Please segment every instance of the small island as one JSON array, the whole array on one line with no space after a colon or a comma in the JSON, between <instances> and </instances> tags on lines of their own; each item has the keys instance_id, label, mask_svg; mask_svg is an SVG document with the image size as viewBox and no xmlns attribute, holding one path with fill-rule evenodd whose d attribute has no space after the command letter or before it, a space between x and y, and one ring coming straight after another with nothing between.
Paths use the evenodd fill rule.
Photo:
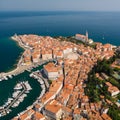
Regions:
<instances>
[{"instance_id":1,"label":"small island","mask_svg":"<svg viewBox=\"0 0 120 120\"><path fill-rule=\"evenodd\" d=\"M59 36L61 37L40 36L31 34L29 35L13 35L12 39L18 42L19 46L23 48L24 51L17 65L16 69L7 73L0 73L0 81L5 80L9 77L11 78L25 71L26 70L30 72L30 77L38 80L42 88L42 92L41 92L39 97L33 105L23 112L18 114L18 116L14 117L13 120L36 119L47 120L45 119L68 120L72 120L72 119L76 120L80 119L81 120L93 119L106 120L118 120L120 117L120 87L119 83L120 79L120 48L109 44L103 44L98 42L94 42L93 40L88 38L88 32L86 32L86 35L77 34L71 37L65 37ZM32 69L41 65L44 64L42 70L38 70L32 73ZM0 114L2 113L0 109Z\"/></svg>"}]
</instances>

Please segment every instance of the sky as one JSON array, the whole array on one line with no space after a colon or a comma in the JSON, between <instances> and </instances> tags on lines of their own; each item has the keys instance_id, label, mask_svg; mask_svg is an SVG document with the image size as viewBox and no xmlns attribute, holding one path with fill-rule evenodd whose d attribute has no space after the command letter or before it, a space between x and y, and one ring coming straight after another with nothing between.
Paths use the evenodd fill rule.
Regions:
<instances>
[{"instance_id":1,"label":"sky","mask_svg":"<svg viewBox=\"0 0 120 120\"><path fill-rule=\"evenodd\" d=\"M0 11L120 11L120 0L0 0Z\"/></svg>"}]
</instances>

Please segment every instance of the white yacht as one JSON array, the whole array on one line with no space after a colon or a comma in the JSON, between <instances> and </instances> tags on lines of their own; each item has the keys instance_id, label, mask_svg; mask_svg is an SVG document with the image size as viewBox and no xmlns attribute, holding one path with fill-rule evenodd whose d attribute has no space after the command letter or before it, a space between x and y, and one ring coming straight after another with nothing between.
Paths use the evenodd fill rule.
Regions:
<instances>
[{"instance_id":1,"label":"white yacht","mask_svg":"<svg viewBox=\"0 0 120 120\"><path fill-rule=\"evenodd\" d=\"M17 91L13 93L12 97L14 98L18 97L16 96L22 91Z\"/></svg>"},{"instance_id":2,"label":"white yacht","mask_svg":"<svg viewBox=\"0 0 120 120\"><path fill-rule=\"evenodd\" d=\"M8 75L9 78L12 78L12 75Z\"/></svg>"},{"instance_id":3,"label":"white yacht","mask_svg":"<svg viewBox=\"0 0 120 120\"><path fill-rule=\"evenodd\" d=\"M5 75L4 78L5 80L9 80L8 79Z\"/></svg>"},{"instance_id":4,"label":"white yacht","mask_svg":"<svg viewBox=\"0 0 120 120\"><path fill-rule=\"evenodd\" d=\"M17 84L14 88L15 90L19 90L23 88L21 84L22 83L17 83Z\"/></svg>"}]
</instances>

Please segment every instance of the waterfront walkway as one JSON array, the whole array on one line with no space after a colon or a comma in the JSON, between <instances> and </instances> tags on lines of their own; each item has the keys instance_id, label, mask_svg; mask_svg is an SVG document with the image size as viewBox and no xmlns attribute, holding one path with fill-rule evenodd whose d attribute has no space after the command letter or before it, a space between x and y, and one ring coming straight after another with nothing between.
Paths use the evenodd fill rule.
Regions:
<instances>
[{"instance_id":1,"label":"waterfront walkway","mask_svg":"<svg viewBox=\"0 0 120 120\"><path fill-rule=\"evenodd\" d=\"M19 74L23 72L32 66L20 66L15 69L9 72L4 73L0 73L0 78L6 77L10 75L14 75L14 76Z\"/></svg>"},{"instance_id":2,"label":"waterfront walkway","mask_svg":"<svg viewBox=\"0 0 120 120\"><path fill-rule=\"evenodd\" d=\"M49 86L48 79L44 78L43 77L41 73L39 73L38 77L43 80L47 89L49 88Z\"/></svg>"},{"instance_id":3,"label":"waterfront walkway","mask_svg":"<svg viewBox=\"0 0 120 120\"><path fill-rule=\"evenodd\" d=\"M0 73L0 79L4 78L3 79L5 78L3 77L7 77L11 75L11 76L14 75L14 76L19 74L25 71L26 70L28 70L35 67L39 67L38 66L50 61L53 61L53 59L49 60L40 60L37 64L36 62L36 66L35 64L27 65L22 65L22 63L23 59L22 61L23 56L22 55L17 65L17 68L9 72L4 73L6 72L4 72ZM30 47L23 44L21 39L17 36L14 36L10 38L12 38L12 39L18 42L19 46L23 48L24 50L28 49L32 49Z\"/></svg>"},{"instance_id":4,"label":"waterfront walkway","mask_svg":"<svg viewBox=\"0 0 120 120\"><path fill-rule=\"evenodd\" d=\"M9 72L4 73L0 73L0 79L4 78L5 77L9 77L10 75L13 76L11 75L15 76L19 74L24 72L25 70L29 70L28 71L33 69L34 68L38 67L39 66L48 62L53 61L52 59L50 60L40 60L38 63L29 65L20 65L15 69Z\"/></svg>"},{"instance_id":5,"label":"waterfront walkway","mask_svg":"<svg viewBox=\"0 0 120 120\"><path fill-rule=\"evenodd\" d=\"M41 79L41 81L43 81L46 87L47 90L49 88L49 84L48 79L44 78L41 73L39 70L39 72L35 71L36 72L33 72L30 76L34 78L35 76L37 79Z\"/></svg>"}]
</instances>

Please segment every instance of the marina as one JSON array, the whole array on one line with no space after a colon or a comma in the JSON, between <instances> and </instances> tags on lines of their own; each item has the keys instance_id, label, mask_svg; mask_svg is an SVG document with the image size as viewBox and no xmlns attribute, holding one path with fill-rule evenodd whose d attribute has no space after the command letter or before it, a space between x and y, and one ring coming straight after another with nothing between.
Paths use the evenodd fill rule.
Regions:
<instances>
[{"instance_id":1,"label":"marina","mask_svg":"<svg viewBox=\"0 0 120 120\"><path fill-rule=\"evenodd\" d=\"M40 85L42 89L41 93L39 97L36 99L40 99L45 93L47 89L47 87L45 83L45 81L42 77L42 75L41 75L39 70L36 71L31 73L30 76L30 77L34 77L32 78L37 79L40 84ZM49 85L48 82L47 85ZM47 82L47 81L46 80L46 82Z\"/></svg>"},{"instance_id":2,"label":"marina","mask_svg":"<svg viewBox=\"0 0 120 120\"><path fill-rule=\"evenodd\" d=\"M11 108L11 107L14 108L18 106L19 106L20 103L23 102L24 98L28 96L27 95L25 92L27 91L27 92L33 89L31 87L28 82L28 81L23 82L25 81L18 83L17 84L14 88L15 91L14 92L12 95L12 98L8 98L8 100L4 105L0 107L1 108L0 111L0 116L3 116L7 114L12 111Z\"/></svg>"},{"instance_id":3,"label":"marina","mask_svg":"<svg viewBox=\"0 0 120 120\"><path fill-rule=\"evenodd\" d=\"M8 77L8 80L3 80L0 82L0 86L1 90L4 89L3 85L4 86L8 86L6 90L5 89L6 94L3 94L2 91L0 91L1 96L2 95L0 99L0 117L1 115L0 119L5 120L10 119L17 115L19 113L27 109L27 107L31 106L39 96L42 88L41 87L39 84L39 82L34 79L29 77L29 72L26 71L18 75L13 76L12 74L12 78ZM35 69L40 69L43 67L41 66L37 66L39 67ZM23 85L24 83L24 87ZM16 98L17 96L17 100ZM33 70L34 72L34 69ZM26 81L27 80L29 81ZM28 101L30 102L27 102Z\"/></svg>"},{"instance_id":4,"label":"marina","mask_svg":"<svg viewBox=\"0 0 120 120\"><path fill-rule=\"evenodd\" d=\"M9 100L2 105L4 106L1 106L0 113L1 118L6 119L8 115L9 117L11 112L12 114L14 110L14 109L18 108L21 104L21 103L23 104L25 100L23 100L28 98L27 94L28 95L32 92L30 92L32 89L31 85L27 82L29 81L24 81L26 77L24 77L24 74L27 74L27 76L32 77L35 79L37 79L37 81L39 84L39 88L43 90L39 91L38 90L37 93L39 92L39 96L36 99L36 101L33 101L32 106L32 108L45 93L48 88L49 88L49 84L47 80L48 79L43 78L41 72L40 74L41 68L42 68L44 64L48 63L50 61L54 61L52 60L48 60L46 61L42 61L39 63L35 64L31 66L27 66L23 68L22 66L22 68L20 67L21 68L18 67L14 70L10 72L6 73L1 73L0 76L0 81L7 81L5 80L9 81L11 79L18 78L19 75L20 77L21 75L20 80L22 76L23 79L22 82L18 81L16 85L15 85L13 89L14 89L14 91L11 96L13 97L7 99ZM15 116L17 115L12 116L11 118ZM31 105L27 107L27 108L31 106Z\"/></svg>"},{"instance_id":5,"label":"marina","mask_svg":"<svg viewBox=\"0 0 120 120\"><path fill-rule=\"evenodd\" d=\"M0 81L7 80L10 78L11 80L14 76L18 76L16 75L26 72L24 71L31 72L37 70L39 67L40 66L49 62L50 61L54 61L52 60L41 60L39 63L30 65L28 66L20 66L10 72L3 73L5 72L0 73Z\"/></svg>"}]
</instances>

